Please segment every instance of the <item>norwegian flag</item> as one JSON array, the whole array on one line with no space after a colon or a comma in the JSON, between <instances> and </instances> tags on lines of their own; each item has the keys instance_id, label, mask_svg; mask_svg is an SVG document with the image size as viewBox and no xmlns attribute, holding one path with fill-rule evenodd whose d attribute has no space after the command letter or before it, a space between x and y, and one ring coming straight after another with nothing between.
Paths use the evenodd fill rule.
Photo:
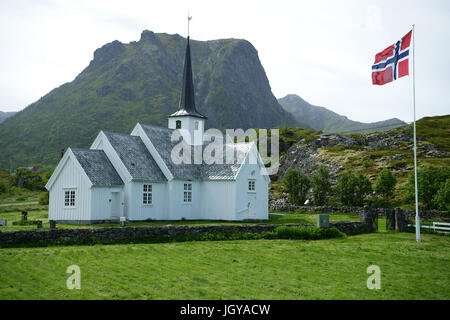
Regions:
<instances>
[{"instance_id":1,"label":"norwegian flag","mask_svg":"<svg viewBox=\"0 0 450 320\"><path fill-rule=\"evenodd\" d=\"M409 75L409 56L412 32L412 30L399 41L384 50L376 54L374 63L372 67L372 81L374 85L383 85L404 76Z\"/></svg>"}]
</instances>

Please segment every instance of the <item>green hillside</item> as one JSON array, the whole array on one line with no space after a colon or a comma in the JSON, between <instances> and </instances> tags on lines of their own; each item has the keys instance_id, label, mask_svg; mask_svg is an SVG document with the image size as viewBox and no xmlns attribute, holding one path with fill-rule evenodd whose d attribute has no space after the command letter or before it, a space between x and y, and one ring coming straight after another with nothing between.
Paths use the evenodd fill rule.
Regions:
<instances>
[{"instance_id":1,"label":"green hillside","mask_svg":"<svg viewBox=\"0 0 450 320\"><path fill-rule=\"evenodd\" d=\"M4 121L10 117L11 117L17 112L4 112L0 111L0 123L4 122Z\"/></svg>"},{"instance_id":2,"label":"green hillside","mask_svg":"<svg viewBox=\"0 0 450 320\"><path fill-rule=\"evenodd\" d=\"M322 134L306 130L296 129L298 130L288 129L280 130L281 140L280 145L282 149L290 148L286 151L281 153L280 168L277 176L273 176L272 192L278 194L280 182L289 168L298 169L311 178L320 165L325 165L330 172L334 185L339 174L344 171L361 172L374 184L381 170L388 168L397 179L397 183L394 198L396 204L401 204L404 197L406 185L409 177L414 171L413 134L412 124L409 126L372 133L363 133L342 135L334 134ZM417 120L417 161L419 169L428 166L437 168L450 167L450 115L445 116L427 117Z\"/></svg>"},{"instance_id":3,"label":"green hillside","mask_svg":"<svg viewBox=\"0 0 450 320\"><path fill-rule=\"evenodd\" d=\"M11 118L0 126L0 168L24 166L35 164L56 164L59 159L61 149L69 147L88 147L100 130L129 133L137 122L166 126L168 115L177 109L180 92L186 40L179 35L157 34L144 30L139 41L126 44L116 41L107 44L95 51L93 60L74 80L55 89ZM294 126L298 124L290 114L282 109L273 95L267 78L255 48L248 41L235 39L203 41L191 40L192 60L196 93L196 104L199 111L208 117L207 127L224 128L267 128L281 125Z\"/></svg>"}]
</instances>

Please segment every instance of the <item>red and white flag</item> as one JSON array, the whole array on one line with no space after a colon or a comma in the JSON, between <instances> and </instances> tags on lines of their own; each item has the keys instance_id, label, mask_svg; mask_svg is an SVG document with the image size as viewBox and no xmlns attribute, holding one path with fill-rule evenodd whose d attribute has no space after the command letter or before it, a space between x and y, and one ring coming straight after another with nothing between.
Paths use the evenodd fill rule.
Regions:
<instances>
[{"instance_id":1,"label":"red and white flag","mask_svg":"<svg viewBox=\"0 0 450 320\"><path fill-rule=\"evenodd\" d=\"M374 85L383 85L404 76L409 75L409 56L412 32L412 30L401 39L401 40L376 54L374 63L372 67L372 81Z\"/></svg>"}]
</instances>

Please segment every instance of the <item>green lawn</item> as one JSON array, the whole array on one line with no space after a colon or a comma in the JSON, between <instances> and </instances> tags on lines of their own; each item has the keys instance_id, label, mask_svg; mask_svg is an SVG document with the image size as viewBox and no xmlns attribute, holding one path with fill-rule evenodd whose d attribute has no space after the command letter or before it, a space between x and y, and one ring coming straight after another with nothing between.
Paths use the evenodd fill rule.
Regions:
<instances>
[{"instance_id":1,"label":"green lawn","mask_svg":"<svg viewBox=\"0 0 450 320\"><path fill-rule=\"evenodd\" d=\"M448 236L427 235L422 243L415 243L414 234L393 232L360 235L341 239L310 241L276 240L231 241L112 245L0 249L0 299L450 299L450 249ZM74 264L81 268L81 290L70 290L66 288L66 267ZM374 264L381 268L381 290L367 290L367 266Z\"/></svg>"},{"instance_id":2,"label":"green lawn","mask_svg":"<svg viewBox=\"0 0 450 320\"><path fill-rule=\"evenodd\" d=\"M276 224L299 223L316 223L316 213L306 212L297 212L295 213L287 213L283 216L278 216L270 215L270 220L266 221L250 222L245 222L246 224L251 223L271 223ZM156 221L128 222L128 226L168 225L203 225L226 224L243 224L243 222L204 221L186 221ZM0 212L0 219L6 219L9 224L5 227L0 227L0 231L5 231L28 230L36 229L36 225L27 225L23 226L19 225L12 225L13 221L21 221L21 211L14 211L12 212ZM34 210L32 211L28 211L28 220L43 220L43 228L49 228L48 215L48 210ZM62 224L57 224L57 228L84 228L107 227L119 227L120 223L106 223L104 224L84 225ZM330 216L330 221L359 221L359 215L350 214L332 213Z\"/></svg>"}]
</instances>

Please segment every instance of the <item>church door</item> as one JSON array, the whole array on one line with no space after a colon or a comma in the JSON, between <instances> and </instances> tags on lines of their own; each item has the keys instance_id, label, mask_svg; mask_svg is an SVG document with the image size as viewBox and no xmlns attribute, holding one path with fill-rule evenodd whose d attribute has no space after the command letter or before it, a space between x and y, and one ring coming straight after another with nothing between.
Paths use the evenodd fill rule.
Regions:
<instances>
[{"instance_id":1,"label":"church door","mask_svg":"<svg viewBox=\"0 0 450 320\"><path fill-rule=\"evenodd\" d=\"M121 192L112 192L111 195L111 218L118 218L122 216L123 212L123 208Z\"/></svg>"}]
</instances>

